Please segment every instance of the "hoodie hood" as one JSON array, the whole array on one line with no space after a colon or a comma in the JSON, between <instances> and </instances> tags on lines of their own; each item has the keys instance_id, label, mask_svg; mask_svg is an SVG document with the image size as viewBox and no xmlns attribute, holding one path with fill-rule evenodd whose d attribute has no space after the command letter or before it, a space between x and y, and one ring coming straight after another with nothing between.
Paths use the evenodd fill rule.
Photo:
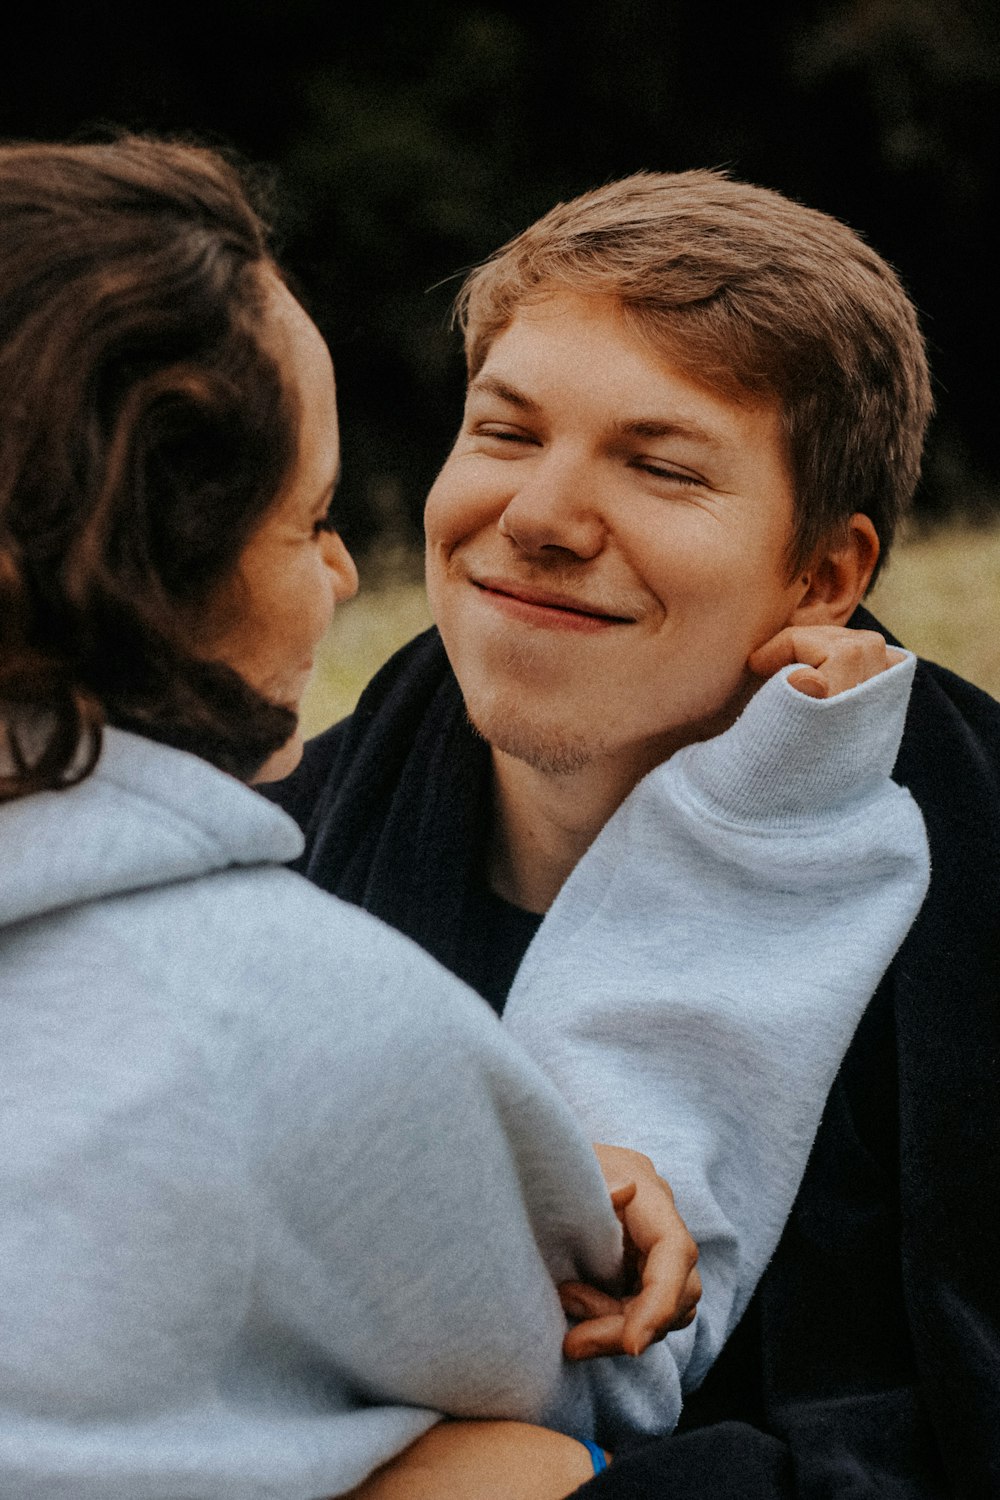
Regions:
<instances>
[{"instance_id":1,"label":"hoodie hood","mask_svg":"<svg viewBox=\"0 0 1000 1500\"><path fill-rule=\"evenodd\" d=\"M195 756L119 730L105 729L101 755L94 772L80 784L64 790L40 793L0 805L0 927L67 906L208 874L236 865L286 862L301 853L303 838L294 821L247 786Z\"/></svg>"}]
</instances>

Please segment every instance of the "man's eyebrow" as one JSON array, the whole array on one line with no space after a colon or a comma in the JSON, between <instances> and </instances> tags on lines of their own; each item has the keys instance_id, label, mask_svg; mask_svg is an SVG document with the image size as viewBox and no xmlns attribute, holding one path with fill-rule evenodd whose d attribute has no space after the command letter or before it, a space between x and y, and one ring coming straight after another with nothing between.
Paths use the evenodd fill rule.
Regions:
<instances>
[{"instance_id":1,"label":"man's eyebrow","mask_svg":"<svg viewBox=\"0 0 1000 1500\"><path fill-rule=\"evenodd\" d=\"M665 438L677 438L697 443L704 447L717 448L723 445L720 437L709 428L697 423L657 418L637 418L613 423L613 429L616 435L623 437L635 437L653 440Z\"/></svg>"},{"instance_id":2,"label":"man's eyebrow","mask_svg":"<svg viewBox=\"0 0 1000 1500\"><path fill-rule=\"evenodd\" d=\"M538 403L524 393L495 376L487 374L477 376L469 386L469 394L482 392L493 395L505 402L527 412L536 412L540 409Z\"/></svg>"},{"instance_id":3,"label":"man's eyebrow","mask_svg":"<svg viewBox=\"0 0 1000 1500\"><path fill-rule=\"evenodd\" d=\"M677 438L697 443L702 446L715 449L723 445L720 437L710 429L694 422L650 417L621 420L612 424L614 436L648 439ZM539 404L526 394L495 375L484 374L477 377L470 383L469 393L483 393L492 395L508 404L531 414L540 410Z\"/></svg>"}]
</instances>

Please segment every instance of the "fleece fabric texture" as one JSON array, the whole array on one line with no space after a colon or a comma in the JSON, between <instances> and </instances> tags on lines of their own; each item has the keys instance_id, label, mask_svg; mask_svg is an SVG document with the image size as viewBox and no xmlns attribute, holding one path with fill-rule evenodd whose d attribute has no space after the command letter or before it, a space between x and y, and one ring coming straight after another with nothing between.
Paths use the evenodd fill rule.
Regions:
<instances>
[{"instance_id":1,"label":"fleece fabric texture","mask_svg":"<svg viewBox=\"0 0 1000 1500\"><path fill-rule=\"evenodd\" d=\"M542 1420L583 1436L596 1430L594 1368L561 1360L564 1320L553 1283L566 1277L607 1278L618 1268L621 1235L591 1148L559 1094L503 1032L491 1010L409 941L279 866L302 848L295 823L250 789L185 753L109 730L97 771L79 786L0 806L0 1204L0 1494L7 1500L302 1500L342 1493L432 1425L436 1411Z\"/></svg>"},{"instance_id":2,"label":"fleece fabric texture","mask_svg":"<svg viewBox=\"0 0 1000 1500\"><path fill-rule=\"evenodd\" d=\"M620 1500L833 1500L928 1500L1000 1494L1000 1218L987 1212L1000 1150L1000 705L944 669L920 661L893 778L910 791L925 817L933 874L927 899L860 1023L834 1080L789 1221L755 1295L704 1384L687 1398L677 1434L624 1451L584 1492ZM299 772L271 790L307 829L307 848L300 864L316 882L386 918L450 965L463 950L468 895L481 865L490 793L488 750L468 726L461 695L436 632L429 632L399 652L367 689L353 715L310 743ZM850 622L865 630L883 628L861 609Z\"/></svg>"},{"instance_id":3,"label":"fleece fabric texture","mask_svg":"<svg viewBox=\"0 0 1000 1500\"><path fill-rule=\"evenodd\" d=\"M703 1292L695 1323L665 1341L687 1389L699 1385L738 1320L775 1248L802 1177L827 1094L859 1019L924 899L929 873L924 821L910 795L891 781L916 661L909 655L886 672L828 700L813 700L789 686L790 666L763 686L727 733L680 751L636 786L571 874L523 958L503 1014L503 1023L556 1083L593 1139L645 1151L668 1182L698 1249Z\"/></svg>"},{"instance_id":4,"label":"fleece fabric texture","mask_svg":"<svg viewBox=\"0 0 1000 1500\"><path fill-rule=\"evenodd\" d=\"M714 1362L773 1253L797 1190L830 1085L866 1004L918 910L929 880L923 819L909 795L889 779L903 727L916 659L908 655L887 672L829 700L813 700L789 686L790 666L764 685L729 732L676 754L634 789L568 879L523 959L503 1014L504 1024L558 1086L593 1139L643 1150L671 1183L679 1208L699 1246L703 1294L695 1322L642 1356L649 1376L632 1411L633 1434L671 1431L680 1413L681 1390L696 1388Z\"/></svg>"}]
</instances>

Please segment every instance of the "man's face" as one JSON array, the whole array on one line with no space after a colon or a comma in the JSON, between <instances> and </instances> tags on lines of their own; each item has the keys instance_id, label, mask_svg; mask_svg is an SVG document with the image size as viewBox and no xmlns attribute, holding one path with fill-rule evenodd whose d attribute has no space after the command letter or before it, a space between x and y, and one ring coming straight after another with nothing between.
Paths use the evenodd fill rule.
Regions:
<instances>
[{"instance_id":1,"label":"man's face","mask_svg":"<svg viewBox=\"0 0 1000 1500\"><path fill-rule=\"evenodd\" d=\"M609 756L639 776L682 744L719 731L739 712L753 686L746 657L788 621L805 588L802 579L788 580L786 548L792 533L792 494L776 407L719 396L654 355L629 332L612 300L560 292L520 311L494 344L470 389L460 435L430 494L426 510L427 576L431 606L474 724L493 746L542 769L567 772Z\"/></svg>"}]
</instances>

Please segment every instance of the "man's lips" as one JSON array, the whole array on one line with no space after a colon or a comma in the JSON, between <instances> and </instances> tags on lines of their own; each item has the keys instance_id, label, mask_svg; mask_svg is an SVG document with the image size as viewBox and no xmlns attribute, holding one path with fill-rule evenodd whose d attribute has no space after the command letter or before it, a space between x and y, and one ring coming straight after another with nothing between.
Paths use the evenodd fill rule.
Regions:
<instances>
[{"instance_id":1,"label":"man's lips","mask_svg":"<svg viewBox=\"0 0 1000 1500\"><path fill-rule=\"evenodd\" d=\"M534 624L555 628L582 630L600 630L610 626L634 623L637 616L600 602L585 600L561 591L541 588L522 582L490 577L471 577L469 582L493 604L508 614Z\"/></svg>"}]
</instances>

